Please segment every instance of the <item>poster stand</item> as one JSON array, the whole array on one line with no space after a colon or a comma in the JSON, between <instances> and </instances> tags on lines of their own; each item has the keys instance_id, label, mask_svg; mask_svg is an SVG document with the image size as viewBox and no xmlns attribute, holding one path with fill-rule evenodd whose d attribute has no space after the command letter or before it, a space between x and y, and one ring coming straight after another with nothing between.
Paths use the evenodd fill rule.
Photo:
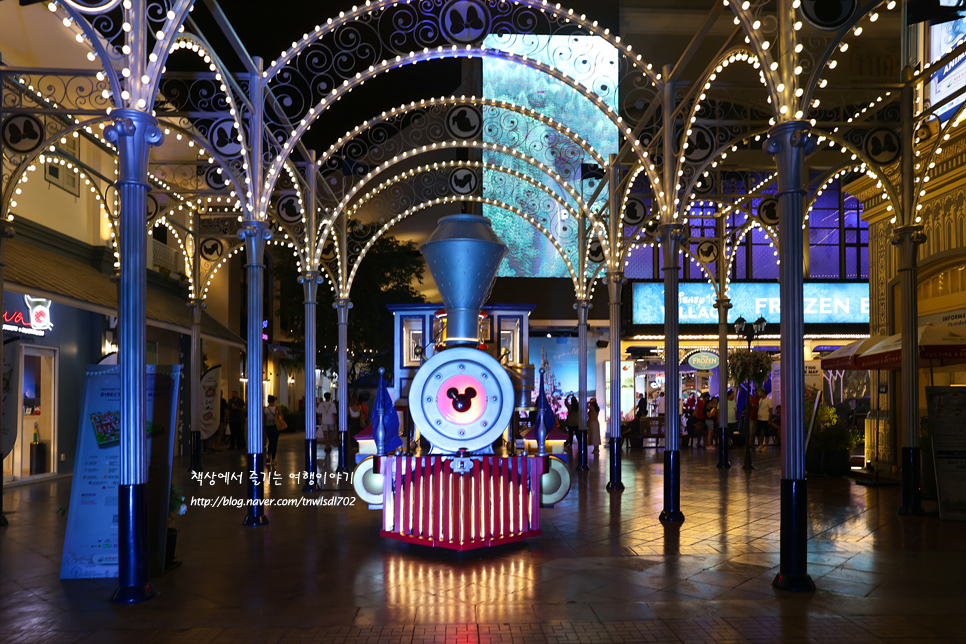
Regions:
<instances>
[{"instance_id":1,"label":"poster stand","mask_svg":"<svg viewBox=\"0 0 966 644\"><path fill-rule=\"evenodd\" d=\"M89 365L86 370L78 432L77 463L73 477L60 579L99 578L116 578L118 574L118 487L120 480L120 371L118 365ZM180 365L167 366L147 365L146 383L147 388L148 514L148 551L149 573L153 576L163 575L174 446Z\"/></svg>"}]
</instances>

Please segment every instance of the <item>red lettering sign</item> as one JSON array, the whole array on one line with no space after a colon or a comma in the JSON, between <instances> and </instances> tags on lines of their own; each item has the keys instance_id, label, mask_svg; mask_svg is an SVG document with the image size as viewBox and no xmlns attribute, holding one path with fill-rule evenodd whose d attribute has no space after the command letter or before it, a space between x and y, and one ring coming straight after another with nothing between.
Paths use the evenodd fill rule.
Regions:
<instances>
[{"instance_id":1,"label":"red lettering sign","mask_svg":"<svg viewBox=\"0 0 966 644\"><path fill-rule=\"evenodd\" d=\"M25 326L29 326L25 320L23 313L19 311L10 312L4 311L3 314L3 319L4 323L18 324Z\"/></svg>"}]
</instances>

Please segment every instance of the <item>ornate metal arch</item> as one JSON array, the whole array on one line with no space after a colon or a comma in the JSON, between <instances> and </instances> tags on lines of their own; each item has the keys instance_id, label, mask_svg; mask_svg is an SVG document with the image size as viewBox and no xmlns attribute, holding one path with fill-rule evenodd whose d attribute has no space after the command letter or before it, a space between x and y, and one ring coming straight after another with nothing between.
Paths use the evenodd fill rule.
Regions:
<instances>
[{"instance_id":1,"label":"ornate metal arch","mask_svg":"<svg viewBox=\"0 0 966 644\"><path fill-rule=\"evenodd\" d=\"M377 76L406 65L444 58L489 57L508 60L536 69L569 85L593 103L604 113L612 113L613 109L609 106L595 93L587 90L578 82L552 67L529 58L492 50L462 50L455 47L449 50L433 51L428 50L391 61L385 61L368 69L363 73L358 73L350 80L346 80L326 98L322 98L295 127L282 145L266 176L265 184L266 188L273 186L278 177L281 166L290 155L296 143L329 106L356 87ZM628 141L642 162L648 157L640 142L633 137L633 130L625 125L621 116L617 116L618 121L622 124L619 133ZM656 180L656 174L645 165L645 171L652 175L652 181Z\"/></svg>"},{"instance_id":2,"label":"ornate metal arch","mask_svg":"<svg viewBox=\"0 0 966 644\"><path fill-rule=\"evenodd\" d=\"M521 115L550 127L589 155L599 166L604 167L607 162L586 140L566 125L535 110L504 101L474 97L452 97L435 98L399 106L361 124L335 142L318 160L320 171L330 182L342 177L351 182L351 176L360 172L369 164L384 160L403 150L448 140L452 136L445 127L448 120L466 106L482 106ZM526 142L525 148L514 147L535 157L532 148L547 144L542 141L531 139L529 130L520 135L516 128L504 130L504 135ZM620 126L617 114L608 114L615 126Z\"/></svg>"},{"instance_id":3,"label":"ornate metal arch","mask_svg":"<svg viewBox=\"0 0 966 644\"><path fill-rule=\"evenodd\" d=\"M551 177L554 181L558 182L581 209L590 212L589 208L578 193L561 177L545 164L505 146L497 146L483 142L460 140L422 148L415 149L405 152L392 160L378 166L365 175L343 198L338 206L330 215L328 220L329 224L319 242L320 246L325 243L326 236L342 212L351 202L355 195L361 192L369 182L375 179L378 174L407 159L411 159L418 155L445 149L458 149L462 148L487 150L504 154L525 162Z\"/></svg>"},{"instance_id":4,"label":"ornate metal arch","mask_svg":"<svg viewBox=\"0 0 966 644\"><path fill-rule=\"evenodd\" d=\"M456 195L423 202L399 214L376 231L355 259L349 274L345 290L346 296L351 289L352 282L359 266L369 248L394 225L406 218L424 209L435 206L468 201L495 206L523 218L545 235L558 251L568 268L576 293L579 286L579 282L575 269L563 249L548 231L540 223L533 220L523 211L511 205L501 201L489 198L472 195Z\"/></svg>"}]
</instances>

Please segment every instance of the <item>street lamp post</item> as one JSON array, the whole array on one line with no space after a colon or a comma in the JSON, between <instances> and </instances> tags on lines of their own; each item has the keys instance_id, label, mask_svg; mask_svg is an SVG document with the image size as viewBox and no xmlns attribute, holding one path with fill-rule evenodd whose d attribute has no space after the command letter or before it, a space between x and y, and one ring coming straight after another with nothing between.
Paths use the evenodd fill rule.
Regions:
<instances>
[{"instance_id":1,"label":"street lamp post","mask_svg":"<svg viewBox=\"0 0 966 644\"><path fill-rule=\"evenodd\" d=\"M763 317L759 317L753 324L749 324L743 317L739 317L735 323L735 329L738 335L744 336L747 343L749 353L752 349L752 344L756 337L764 331L767 323ZM753 383L749 378L748 385L749 398L745 408L745 417L746 435L744 463L742 469L747 470L753 470L751 443L751 427L750 406L750 399L753 394Z\"/></svg>"}]
</instances>

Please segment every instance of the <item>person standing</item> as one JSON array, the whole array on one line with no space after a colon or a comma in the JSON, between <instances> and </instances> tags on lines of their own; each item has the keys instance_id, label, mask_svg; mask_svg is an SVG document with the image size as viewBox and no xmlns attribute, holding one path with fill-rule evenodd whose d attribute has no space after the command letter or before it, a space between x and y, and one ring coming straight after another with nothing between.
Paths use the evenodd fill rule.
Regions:
<instances>
[{"instance_id":1,"label":"person standing","mask_svg":"<svg viewBox=\"0 0 966 644\"><path fill-rule=\"evenodd\" d=\"M735 401L735 393L733 389L728 389L727 418L727 435L724 439L730 442L733 438L738 427L737 408Z\"/></svg>"},{"instance_id":2,"label":"person standing","mask_svg":"<svg viewBox=\"0 0 966 644\"><path fill-rule=\"evenodd\" d=\"M567 411L567 415L565 420L565 424L568 434L568 438L564 446L568 448L573 444L576 432L579 426L579 404L575 396L572 394L565 400L565 404Z\"/></svg>"},{"instance_id":3,"label":"person standing","mask_svg":"<svg viewBox=\"0 0 966 644\"><path fill-rule=\"evenodd\" d=\"M768 434L772 439L772 444L777 447L780 447L781 425L781 411L782 407L780 404L775 407L774 413L771 417L768 424Z\"/></svg>"},{"instance_id":4,"label":"person standing","mask_svg":"<svg viewBox=\"0 0 966 644\"><path fill-rule=\"evenodd\" d=\"M706 421L707 417L706 413L708 404L709 394L705 393L696 401L691 416L691 423L696 440L696 446L702 448L706 447L704 440L704 433L707 428Z\"/></svg>"},{"instance_id":5,"label":"person standing","mask_svg":"<svg viewBox=\"0 0 966 644\"><path fill-rule=\"evenodd\" d=\"M757 432L757 428L759 407L759 398L757 392L752 392L748 400L748 420L747 449L754 448L754 438Z\"/></svg>"},{"instance_id":6,"label":"person standing","mask_svg":"<svg viewBox=\"0 0 966 644\"><path fill-rule=\"evenodd\" d=\"M666 406L665 393L661 392L658 397L656 404L657 416L661 418L665 417L666 411Z\"/></svg>"},{"instance_id":7,"label":"person standing","mask_svg":"<svg viewBox=\"0 0 966 644\"><path fill-rule=\"evenodd\" d=\"M366 410L356 397L349 400L348 415L348 429L350 436L354 438L359 432L367 426L368 420Z\"/></svg>"},{"instance_id":8,"label":"person standing","mask_svg":"<svg viewBox=\"0 0 966 644\"><path fill-rule=\"evenodd\" d=\"M598 455L601 441L599 418L599 413L600 409L595 397L591 397L588 402L588 409L587 428L589 436L589 443L593 448L593 453Z\"/></svg>"},{"instance_id":9,"label":"person standing","mask_svg":"<svg viewBox=\"0 0 966 644\"><path fill-rule=\"evenodd\" d=\"M228 408L227 401L222 394L220 397L219 415L218 436L219 438L217 442L219 448L225 443L225 438L230 431L227 423L228 421Z\"/></svg>"},{"instance_id":10,"label":"person standing","mask_svg":"<svg viewBox=\"0 0 966 644\"><path fill-rule=\"evenodd\" d=\"M228 402L228 421L230 433L230 444L229 449L233 450L238 449L244 449L245 445L245 438L243 427L245 418L246 406L244 400L239 397L237 391L232 391L231 396Z\"/></svg>"},{"instance_id":11,"label":"person standing","mask_svg":"<svg viewBox=\"0 0 966 644\"><path fill-rule=\"evenodd\" d=\"M637 393L637 399L635 415L635 420L639 420L643 417L647 417L647 403L646 399L642 393Z\"/></svg>"},{"instance_id":12,"label":"person standing","mask_svg":"<svg viewBox=\"0 0 966 644\"><path fill-rule=\"evenodd\" d=\"M772 402L766 395L764 390L760 388L759 392L757 432L759 445L757 450L764 451L767 447L766 442L769 429L769 421L771 420Z\"/></svg>"},{"instance_id":13,"label":"person standing","mask_svg":"<svg viewBox=\"0 0 966 644\"><path fill-rule=\"evenodd\" d=\"M718 419L718 397L711 397L706 404L705 408L706 424L706 431L705 444L708 448L714 443L715 437L715 430Z\"/></svg>"},{"instance_id":14,"label":"person standing","mask_svg":"<svg viewBox=\"0 0 966 644\"><path fill-rule=\"evenodd\" d=\"M268 404L263 410L263 422L268 444L267 446L266 467L270 469L276 469L276 458L278 441L280 433L277 423L278 410L275 404L275 397L272 395L268 395Z\"/></svg>"},{"instance_id":15,"label":"person standing","mask_svg":"<svg viewBox=\"0 0 966 644\"><path fill-rule=\"evenodd\" d=\"M317 417L322 432L325 445L325 453L331 452L331 444L336 422L336 405L331 399L332 397L330 392L326 392L317 407Z\"/></svg>"}]
</instances>

